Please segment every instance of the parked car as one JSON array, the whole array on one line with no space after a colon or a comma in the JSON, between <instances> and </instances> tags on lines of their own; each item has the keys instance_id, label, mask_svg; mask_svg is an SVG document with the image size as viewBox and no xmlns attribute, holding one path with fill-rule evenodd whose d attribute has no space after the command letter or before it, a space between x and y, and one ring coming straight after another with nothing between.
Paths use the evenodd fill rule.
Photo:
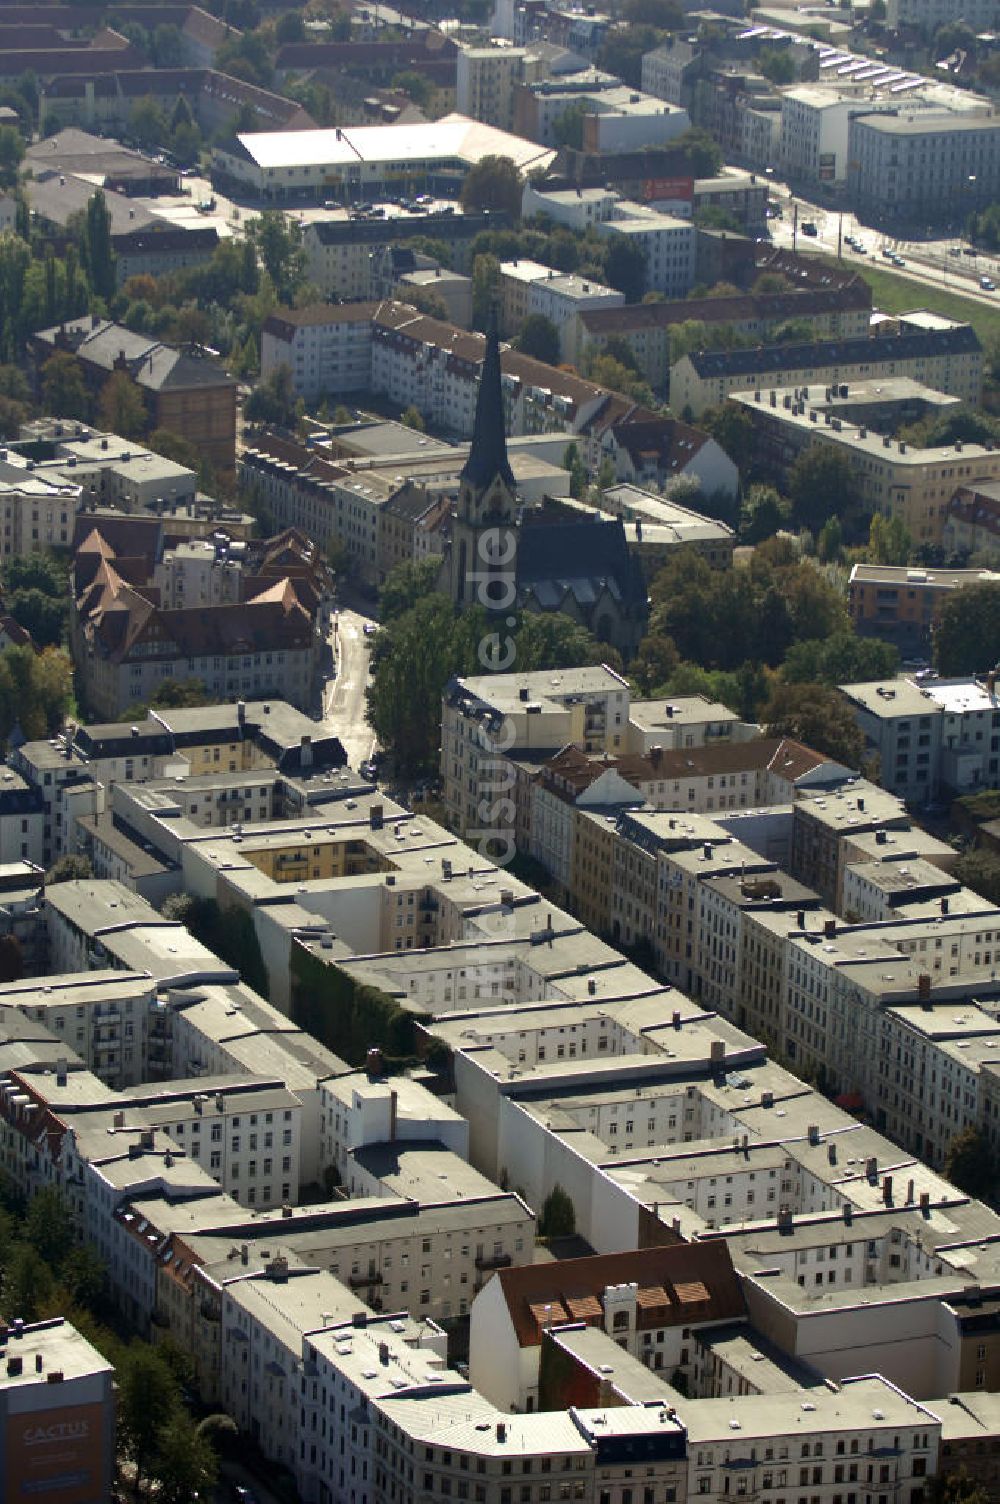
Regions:
<instances>
[{"instance_id":1,"label":"parked car","mask_svg":"<svg viewBox=\"0 0 1000 1504\"><path fill-rule=\"evenodd\" d=\"M818 237L818 229L815 223L811 221L807 221L802 224L801 228L804 235L811 237Z\"/></svg>"},{"instance_id":2,"label":"parked car","mask_svg":"<svg viewBox=\"0 0 1000 1504\"><path fill-rule=\"evenodd\" d=\"M993 291L996 289L996 285L992 278L986 275L980 276L980 286L982 290L989 291Z\"/></svg>"}]
</instances>

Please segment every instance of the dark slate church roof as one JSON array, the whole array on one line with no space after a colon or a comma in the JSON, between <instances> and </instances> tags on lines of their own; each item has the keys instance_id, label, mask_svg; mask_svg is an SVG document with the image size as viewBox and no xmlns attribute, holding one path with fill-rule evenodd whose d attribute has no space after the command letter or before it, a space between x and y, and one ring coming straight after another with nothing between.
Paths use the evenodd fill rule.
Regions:
<instances>
[{"instance_id":1,"label":"dark slate church roof","mask_svg":"<svg viewBox=\"0 0 1000 1504\"><path fill-rule=\"evenodd\" d=\"M584 611L596 602L605 589L625 608L645 607L646 591L638 561L630 555L621 518L608 520L523 525L519 530L516 567L519 596L531 595L543 609L557 609L569 593Z\"/></svg>"},{"instance_id":2,"label":"dark slate church roof","mask_svg":"<svg viewBox=\"0 0 1000 1504\"><path fill-rule=\"evenodd\" d=\"M478 392L473 434L469 455L462 472L462 477L481 490L485 489L499 476L513 494L515 482L506 452L505 417L502 398L499 341L495 317L487 338Z\"/></svg>"}]
</instances>

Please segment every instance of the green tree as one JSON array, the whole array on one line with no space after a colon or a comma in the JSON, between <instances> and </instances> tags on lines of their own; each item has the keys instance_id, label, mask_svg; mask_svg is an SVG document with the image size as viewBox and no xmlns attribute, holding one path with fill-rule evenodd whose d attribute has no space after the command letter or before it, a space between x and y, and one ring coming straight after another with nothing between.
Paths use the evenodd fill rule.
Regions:
<instances>
[{"instance_id":1,"label":"green tree","mask_svg":"<svg viewBox=\"0 0 1000 1504\"><path fill-rule=\"evenodd\" d=\"M929 1504L991 1504L991 1495L989 1490L970 1477L963 1465L957 1472L940 1473L929 1480L926 1495ZM884 12L884 0L874 0L874 4L882 4Z\"/></svg>"},{"instance_id":2,"label":"green tree","mask_svg":"<svg viewBox=\"0 0 1000 1504\"><path fill-rule=\"evenodd\" d=\"M480 330L485 330L490 326L499 293L500 279L500 262L495 255L488 253L474 255L472 266L473 326Z\"/></svg>"},{"instance_id":3,"label":"green tree","mask_svg":"<svg viewBox=\"0 0 1000 1504\"><path fill-rule=\"evenodd\" d=\"M399 72L392 78L391 87L405 94L418 109L425 112L432 101L434 90L432 84L425 76L411 69Z\"/></svg>"},{"instance_id":4,"label":"green tree","mask_svg":"<svg viewBox=\"0 0 1000 1504\"><path fill-rule=\"evenodd\" d=\"M649 407L655 406L655 397L647 381L635 374L632 368L628 367L611 355L604 353L596 353L587 360L587 378L598 385L630 397L639 404Z\"/></svg>"},{"instance_id":5,"label":"green tree","mask_svg":"<svg viewBox=\"0 0 1000 1504\"><path fill-rule=\"evenodd\" d=\"M99 190L92 195L87 204L80 251L82 265L88 276L94 292L101 297L110 299L116 287L115 263L111 238L111 216L103 193Z\"/></svg>"},{"instance_id":6,"label":"green tree","mask_svg":"<svg viewBox=\"0 0 1000 1504\"><path fill-rule=\"evenodd\" d=\"M168 429L158 428L145 440L151 450L163 457L185 466L197 474L199 487L208 494L215 494L215 473L211 463L191 440Z\"/></svg>"},{"instance_id":7,"label":"green tree","mask_svg":"<svg viewBox=\"0 0 1000 1504\"><path fill-rule=\"evenodd\" d=\"M247 421L278 425L287 428L293 428L301 408L295 394L291 370L283 363L263 382L254 389L244 406L244 414Z\"/></svg>"},{"instance_id":8,"label":"green tree","mask_svg":"<svg viewBox=\"0 0 1000 1504\"><path fill-rule=\"evenodd\" d=\"M938 609L934 638L934 657L939 673L949 677L972 673L991 667L997 656L1000 643L1000 585L986 582L969 585L947 594Z\"/></svg>"},{"instance_id":9,"label":"green tree","mask_svg":"<svg viewBox=\"0 0 1000 1504\"><path fill-rule=\"evenodd\" d=\"M642 58L645 53L656 49L664 34L657 26L646 24L633 24L626 27L617 27L608 31L598 53L597 62L600 68L615 75L631 88L641 89Z\"/></svg>"},{"instance_id":10,"label":"green tree","mask_svg":"<svg viewBox=\"0 0 1000 1504\"><path fill-rule=\"evenodd\" d=\"M912 540L903 520L899 516L888 517L876 512L871 519L867 552L869 561L876 564L901 566L907 564L912 548Z\"/></svg>"},{"instance_id":11,"label":"green tree","mask_svg":"<svg viewBox=\"0 0 1000 1504\"><path fill-rule=\"evenodd\" d=\"M898 650L894 645L875 638L863 638L851 631L840 631L823 638L811 637L792 644L781 667L781 677L788 683L821 683L833 686L838 684L857 683L890 677L897 671L899 658Z\"/></svg>"},{"instance_id":12,"label":"green tree","mask_svg":"<svg viewBox=\"0 0 1000 1504\"><path fill-rule=\"evenodd\" d=\"M756 484L749 488L741 505L739 528L740 543L757 544L772 536L787 524L789 512L788 505L774 488L768 485Z\"/></svg>"},{"instance_id":13,"label":"green tree","mask_svg":"<svg viewBox=\"0 0 1000 1504\"><path fill-rule=\"evenodd\" d=\"M746 476L752 467L756 446L756 435L752 419L746 411L734 404L726 403L718 407L707 409L699 420L699 426L716 441L736 466L741 476Z\"/></svg>"},{"instance_id":14,"label":"green tree","mask_svg":"<svg viewBox=\"0 0 1000 1504\"><path fill-rule=\"evenodd\" d=\"M579 499L585 494L588 476L586 466L580 455L578 445L574 441L567 446L562 459L562 468L570 473L570 493L573 498Z\"/></svg>"},{"instance_id":15,"label":"green tree","mask_svg":"<svg viewBox=\"0 0 1000 1504\"><path fill-rule=\"evenodd\" d=\"M265 209L259 218L250 222L247 229L257 248L261 262L273 285L279 300L287 305L293 303L297 289L303 284L305 272L305 259L299 223L278 209Z\"/></svg>"},{"instance_id":16,"label":"green tree","mask_svg":"<svg viewBox=\"0 0 1000 1504\"><path fill-rule=\"evenodd\" d=\"M424 432L426 428L426 423L422 414L417 406L410 404L401 415L401 421L403 425L417 432Z\"/></svg>"},{"instance_id":17,"label":"green tree","mask_svg":"<svg viewBox=\"0 0 1000 1504\"><path fill-rule=\"evenodd\" d=\"M823 525L816 538L816 549L817 557L824 563L836 562L840 558L842 551L842 530L839 520L836 516L830 516Z\"/></svg>"},{"instance_id":18,"label":"green tree","mask_svg":"<svg viewBox=\"0 0 1000 1504\"><path fill-rule=\"evenodd\" d=\"M126 439L140 438L148 423L147 413L140 390L129 374L123 370L114 370L102 388L99 401L100 421L107 430Z\"/></svg>"},{"instance_id":19,"label":"green tree","mask_svg":"<svg viewBox=\"0 0 1000 1504\"><path fill-rule=\"evenodd\" d=\"M34 1193L29 1201L24 1227L25 1239L54 1270L59 1270L74 1250L76 1242L74 1223L70 1208L56 1187L43 1187Z\"/></svg>"},{"instance_id":20,"label":"green tree","mask_svg":"<svg viewBox=\"0 0 1000 1504\"><path fill-rule=\"evenodd\" d=\"M622 293L628 303L640 302L647 287L647 266L645 252L631 237L621 234L613 234L608 238L604 267L606 280L609 285Z\"/></svg>"},{"instance_id":21,"label":"green tree","mask_svg":"<svg viewBox=\"0 0 1000 1504\"><path fill-rule=\"evenodd\" d=\"M193 707L202 706L212 703L204 680L195 677L184 679L168 678L158 683L149 704L160 707Z\"/></svg>"},{"instance_id":22,"label":"green tree","mask_svg":"<svg viewBox=\"0 0 1000 1504\"><path fill-rule=\"evenodd\" d=\"M41 389L42 403L46 412L57 417L79 419L84 421L88 419L90 403L82 368L78 360L67 352L57 349L45 362L41 369Z\"/></svg>"},{"instance_id":23,"label":"green tree","mask_svg":"<svg viewBox=\"0 0 1000 1504\"><path fill-rule=\"evenodd\" d=\"M0 935L0 984L18 981L24 976L24 960L22 947L18 938L15 934Z\"/></svg>"},{"instance_id":24,"label":"green tree","mask_svg":"<svg viewBox=\"0 0 1000 1504\"><path fill-rule=\"evenodd\" d=\"M135 1468L136 1489L151 1474L157 1457L161 1434L178 1413L180 1406L179 1385L161 1354L137 1339L124 1350L118 1371L119 1397L118 1410L120 1437Z\"/></svg>"},{"instance_id":25,"label":"green tree","mask_svg":"<svg viewBox=\"0 0 1000 1504\"><path fill-rule=\"evenodd\" d=\"M757 70L776 85L787 85L794 81L796 74L795 62L789 50L774 48L764 48L757 57Z\"/></svg>"},{"instance_id":26,"label":"green tree","mask_svg":"<svg viewBox=\"0 0 1000 1504\"><path fill-rule=\"evenodd\" d=\"M435 556L419 560L409 560L397 565L388 575L379 592L380 613L383 622L387 622L401 615L413 607L417 601L435 591L441 563Z\"/></svg>"},{"instance_id":27,"label":"green tree","mask_svg":"<svg viewBox=\"0 0 1000 1504\"><path fill-rule=\"evenodd\" d=\"M464 179L461 192L461 205L468 213L485 210L506 212L514 223L520 218L523 185L519 171L512 159L501 155L487 155L469 169Z\"/></svg>"},{"instance_id":28,"label":"green tree","mask_svg":"<svg viewBox=\"0 0 1000 1504\"><path fill-rule=\"evenodd\" d=\"M559 332L555 324L546 315L535 313L526 317L514 342L518 350L527 355L551 365L558 365L561 357Z\"/></svg>"},{"instance_id":29,"label":"green tree","mask_svg":"<svg viewBox=\"0 0 1000 1504\"><path fill-rule=\"evenodd\" d=\"M683 154L688 174L694 177L710 177L717 176L722 166L723 156L721 148L710 134L701 127L692 127L673 143L675 149Z\"/></svg>"},{"instance_id":30,"label":"green tree","mask_svg":"<svg viewBox=\"0 0 1000 1504\"><path fill-rule=\"evenodd\" d=\"M158 1485L157 1497L164 1504L190 1504L191 1500L209 1497L218 1478L218 1466L214 1450L209 1440L181 1407L177 1406L156 1434L152 1473Z\"/></svg>"},{"instance_id":31,"label":"green tree","mask_svg":"<svg viewBox=\"0 0 1000 1504\"><path fill-rule=\"evenodd\" d=\"M9 1324L16 1316L28 1322L37 1319L43 1306L51 1296L55 1282L52 1271L36 1250L28 1242L18 1241L9 1248L4 1259L2 1288L0 1295L4 1316Z\"/></svg>"},{"instance_id":32,"label":"green tree","mask_svg":"<svg viewBox=\"0 0 1000 1504\"><path fill-rule=\"evenodd\" d=\"M306 41L306 35L302 11L288 10L280 15L275 25L274 37L276 42L281 45L300 43Z\"/></svg>"},{"instance_id":33,"label":"green tree","mask_svg":"<svg viewBox=\"0 0 1000 1504\"><path fill-rule=\"evenodd\" d=\"M583 100L576 100L565 108L552 124L553 141L557 147L566 146L579 150L583 148L584 119L593 109Z\"/></svg>"},{"instance_id":34,"label":"green tree","mask_svg":"<svg viewBox=\"0 0 1000 1504\"><path fill-rule=\"evenodd\" d=\"M19 169L25 150L25 142L18 129L10 125L0 126L0 184L5 188L12 188L17 181Z\"/></svg>"},{"instance_id":35,"label":"green tree","mask_svg":"<svg viewBox=\"0 0 1000 1504\"><path fill-rule=\"evenodd\" d=\"M988 850L983 849L963 852L955 863L954 872L961 883L995 905L1000 906L1000 855Z\"/></svg>"},{"instance_id":36,"label":"green tree","mask_svg":"<svg viewBox=\"0 0 1000 1504\"><path fill-rule=\"evenodd\" d=\"M158 68L171 69L183 67L183 43L180 31L175 24L159 24L154 30L150 49L154 65Z\"/></svg>"},{"instance_id":37,"label":"green tree","mask_svg":"<svg viewBox=\"0 0 1000 1504\"><path fill-rule=\"evenodd\" d=\"M971 1126L951 1139L944 1161L944 1173L947 1179L968 1195L991 1202L995 1201L999 1190L997 1158L986 1135Z\"/></svg>"},{"instance_id":38,"label":"green tree","mask_svg":"<svg viewBox=\"0 0 1000 1504\"><path fill-rule=\"evenodd\" d=\"M45 874L45 883L49 886L60 882L85 880L93 876L93 868L88 858L82 855L70 853L57 859Z\"/></svg>"},{"instance_id":39,"label":"green tree","mask_svg":"<svg viewBox=\"0 0 1000 1504\"><path fill-rule=\"evenodd\" d=\"M838 516L841 520L857 506L858 494L851 465L844 454L832 444L821 442L804 449L797 457L788 472L788 484L795 522L817 533L830 516Z\"/></svg>"},{"instance_id":40,"label":"green tree","mask_svg":"<svg viewBox=\"0 0 1000 1504\"><path fill-rule=\"evenodd\" d=\"M859 767L864 751L864 738L847 703L836 690L822 684L778 684L762 713L765 734L771 736L789 736L851 768Z\"/></svg>"},{"instance_id":41,"label":"green tree","mask_svg":"<svg viewBox=\"0 0 1000 1504\"><path fill-rule=\"evenodd\" d=\"M548 1238L568 1237L574 1235L576 1230L575 1208L572 1199L566 1191L557 1183L544 1201L538 1224L539 1235Z\"/></svg>"},{"instance_id":42,"label":"green tree","mask_svg":"<svg viewBox=\"0 0 1000 1504\"><path fill-rule=\"evenodd\" d=\"M16 590L7 597L6 604L11 616L29 633L39 647L57 646L63 641L68 619L68 599L54 597L37 588Z\"/></svg>"},{"instance_id":43,"label":"green tree","mask_svg":"<svg viewBox=\"0 0 1000 1504\"><path fill-rule=\"evenodd\" d=\"M163 148L169 133L169 125L163 110L157 101L150 94L135 101L130 110L128 125L128 133L140 146L148 150L157 147Z\"/></svg>"}]
</instances>

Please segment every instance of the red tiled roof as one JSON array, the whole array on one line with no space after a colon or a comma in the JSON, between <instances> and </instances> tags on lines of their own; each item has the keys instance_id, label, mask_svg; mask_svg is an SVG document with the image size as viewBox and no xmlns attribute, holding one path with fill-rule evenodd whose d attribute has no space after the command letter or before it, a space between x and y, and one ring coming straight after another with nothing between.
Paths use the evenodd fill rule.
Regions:
<instances>
[{"instance_id":1,"label":"red tiled roof","mask_svg":"<svg viewBox=\"0 0 1000 1504\"><path fill-rule=\"evenodd\" d=\"M712 1321L739 1319L745 1315L745 1301L727 1246L721 1239L695 1244L681 1244L502 1269L497 1274L520 1347L538 1346L544 1327L575 1319L603 1316L602 1296L609 1286L636 1282L651 1303L639 1303L639 1326L689 1324L691 1320ZM650 1291L662 1292L663 1304L652 1303ZM574 1305L581 1315L568 1314ZM705 1307L695 1314L693 1305Z\"/></svg>"}]
</instances>

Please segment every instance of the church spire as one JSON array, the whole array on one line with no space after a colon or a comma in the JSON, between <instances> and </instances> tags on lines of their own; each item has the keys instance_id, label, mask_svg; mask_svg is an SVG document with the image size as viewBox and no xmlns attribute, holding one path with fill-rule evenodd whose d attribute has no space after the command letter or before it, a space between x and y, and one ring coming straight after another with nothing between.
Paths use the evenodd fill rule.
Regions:
<instances>
[{"instance_id":1,"label":"church spire","mask_svg":"<svg viewBox=\"0 0 1000 1504\"><path fill-rule=\"evenodd\" d=\"M502 398L500 356L496 312L494 308L488 333L478 392L474 428L470 450L461 478L480 490L485 490L498 476L512 492L516 484L507 457L504 410Z\"/></svg>"}]
</instances>

